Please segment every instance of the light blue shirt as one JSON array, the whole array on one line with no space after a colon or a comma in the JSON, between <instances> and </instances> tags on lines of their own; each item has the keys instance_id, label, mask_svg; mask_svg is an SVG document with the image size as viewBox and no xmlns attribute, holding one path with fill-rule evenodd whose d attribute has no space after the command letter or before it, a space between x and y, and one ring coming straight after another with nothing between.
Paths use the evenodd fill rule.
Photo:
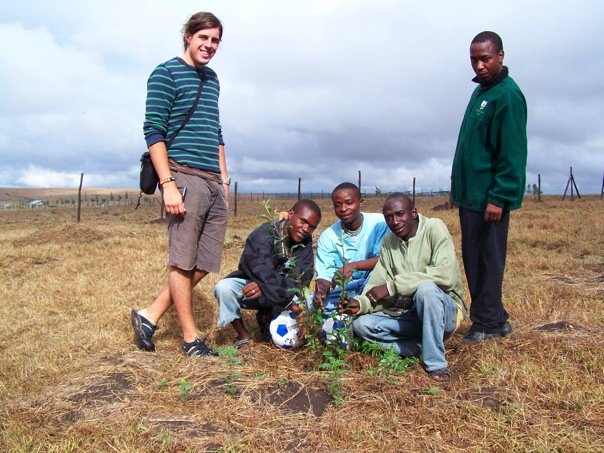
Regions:
<instances>
[{"instance_id":1,"label":"light blue shirt","mask_svg":"<svg viewBox=\"0 0 604 453\"><path fill-rule=\"evenodd\" d=\"M343 228L340 220L323 231L318 240L317 255L315 264L316 278L331 281L336 271L347 263L365 260L378 256L383 238L389 230L381 213L363 213L363 223L360 231L354 235L347 233ZM350 298L360 294L371 271L367 270L355 270L345 287ZM342 287L338 286L330 290L324 302L325 311L335 311Z\"/></svg>"}]
</instances>

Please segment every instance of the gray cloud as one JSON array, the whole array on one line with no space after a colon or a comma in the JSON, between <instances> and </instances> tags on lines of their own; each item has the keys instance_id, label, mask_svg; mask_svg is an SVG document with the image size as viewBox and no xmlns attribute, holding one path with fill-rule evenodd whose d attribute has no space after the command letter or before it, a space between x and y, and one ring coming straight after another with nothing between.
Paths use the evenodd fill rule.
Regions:
<instances>
[{"instance_id":1,"label":"gray cloud","mask_svg":"<svg viewBox=\"0 0 604 453\"><path fill-rule=\"evenodd\" d=\"M460 121L473 86L468 56L469 41L478 32L489 28L502 34L511 74L525 92L529 107L529 159L526 180L531 183L541 174L545 193L562 192L572 165L581 191L599 193L604 165L604 132L601 125L604 114L604 47L600 35L604 6L596 0L582 2L580 6L562 1L506 2L490 5L488 16L473 2L338 1L274 2L206 1L202 6L216 13L225 23L224 42L211 64L221 79L221 113L230 171L242 191L295 191L300 176L305 190L328 191L341 180L356 181L358 170L362 170L365 189L409 189L414 176L422 190L446 189ZM67 0L50 4L34 0L25 7L9 1L0 6L0 53L9 63L0 76L3 103L0 107L0 186L75 186L82 171L89 186L137 187L138 158L143 149L142 126L147 76L157 64L182 53L180 27L193 11L189 2L78 2Z\"/></svg>"}]
</instances>

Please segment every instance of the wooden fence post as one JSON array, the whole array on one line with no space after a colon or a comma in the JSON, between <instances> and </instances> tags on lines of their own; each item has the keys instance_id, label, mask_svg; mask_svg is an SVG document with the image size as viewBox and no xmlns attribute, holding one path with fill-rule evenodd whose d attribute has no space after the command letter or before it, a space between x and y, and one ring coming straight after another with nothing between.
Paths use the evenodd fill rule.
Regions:
<instances>
[{"instance_id":1,"label":"wooden fence post","mask_svg":"<svg viewBox=\"0 0 604 453\"><path fill-rule=\"evenodd\" d=\"M413 195L412 202L413 200L413 205L415 208L415 204L416 188L416 179L417 178L413 177Z\"/></svg>"},{"instance_id":2,"label":"wooden fence post","mask_svg":"<svg viewBox=\"0 0 604 453\"><path fill-rule=\"evenodd\" d=\"M298 178L298 192L297 199L300 200L301 198L301 178Z\"/></svg>"},{"instance_id":3,"label":"wooden fence post","mask_svg":"<svg viewBox=\"0 0 604 453\"><path fill-rule=\"evenodd\" d=\"M542 175L538 174L538 189L537 187L538 195L538 201L541 202L541 176Z\"/></svg>"},{"instance_id":4,"label":"wooden fence post","mask_svg":"<svg viewBox=\"0 0 604 453\"><path fill-rule=\"evenodd\" d=\"M83 179L84 173L81 173L80 182L78 192L78 201L77 216L77 220L78 224L80 222L81 214L81 192L83 181Z\"/></svg>"},{"instance_id":5,"label":"wooden fence post","mask_svg":"<svg viewBox=\"0 0 604 453\"><path fill-rule=\"evenodd\" d=\"M236 181L234 185L234 215L236 218L237 214L238 198L238 182Z\"/></svg>"}]
</instances>

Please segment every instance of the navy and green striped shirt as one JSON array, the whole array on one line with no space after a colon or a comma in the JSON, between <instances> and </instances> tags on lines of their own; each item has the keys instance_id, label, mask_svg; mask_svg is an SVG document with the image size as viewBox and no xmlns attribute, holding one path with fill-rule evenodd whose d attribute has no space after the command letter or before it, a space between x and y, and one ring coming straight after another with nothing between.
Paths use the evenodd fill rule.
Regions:
<instances>
[{"instance_id":1,"label":"navy and green striped shirt","mask_svg":"<svg viewBox=\"0 0 604 453\"><path fill-rule=\"evenodd\" d=\"M148 147L160 141L168 141L178 129L192 106L199 88L200 79L196 68L187 64L183 59L177 57L159 65L148 78L145 120L143 128L146 142ZM179 132L168 151L168 156L179 163L194 168L220 173L218 146L223 143L219 115L218 102L220 87L216 73L207 66L202 68L204 75L204 83L198 106L189 121Z\"/></svg>"}]
</instances>

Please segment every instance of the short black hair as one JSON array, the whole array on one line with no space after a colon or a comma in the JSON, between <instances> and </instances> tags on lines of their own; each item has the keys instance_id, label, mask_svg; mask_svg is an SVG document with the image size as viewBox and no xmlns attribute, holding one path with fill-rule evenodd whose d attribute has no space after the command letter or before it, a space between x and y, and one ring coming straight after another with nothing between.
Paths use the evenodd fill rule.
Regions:
<instances>
[{"instance_id":1,"label":"short black hair","mask_svg":"<svg viewBox=\"0 0 604 453\"><path fill-rule=\"evenodd\" d=\"M320 208L317 203L312 200L308 199L300 199L293 205L291 209L294 213L298 213L301 208L306 207L317 215L319 222L322 216Z\"/></svg>"},{"instance_id":2,"label":"short black hair","mask_svg":"<svg viewBox=\"0 0 604 453\"><path fill-rule=\"evenodd\" d=\"M363 198L362 197L360 190L358 186L350 182L344 182L339 184L333 189L333 190L331 194L332 199L336 192L337 192L341 190L352 190L359 199Z\"/></svg>"},{"instance_id":3,"label":"short black hair","mask_svg":"<svg viewBox=\"0 0 604 453\"><path fill-rule=\"evenodd\" d=\"M471 43L472 44L480 43L489 42L493 43L496 52L503 51L503 45L501 37L497 33L490 31L483 31L476 35L473 39Z\"/></svg>"},{"instance_id":4,"label":"short black hair","mask_svg":"<svg viewBox=\"0 0 604 453\"><path fill-rule=\"evenodd\" d=\"M390 201L394 199L401 199L405 200L408 205L412 208L414 208L415 207L413 201L408 195L401 192L394 192L388 196L384 202L384 206Z\"/></svg>"}]
</instances>

